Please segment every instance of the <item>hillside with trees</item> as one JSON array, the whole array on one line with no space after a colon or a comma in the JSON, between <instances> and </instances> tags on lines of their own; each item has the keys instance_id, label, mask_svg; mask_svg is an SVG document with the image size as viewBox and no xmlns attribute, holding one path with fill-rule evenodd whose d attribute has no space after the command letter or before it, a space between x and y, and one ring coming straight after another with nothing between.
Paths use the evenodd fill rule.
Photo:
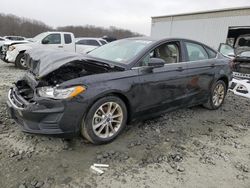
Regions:
<instances>
[{"instance_id":1,"label":"hillside with trees","mask_svg":"<svg viewBox=\"0 0 250 188\"><path fill-rule=\"evenodd\" d=\"M137 36L141 36L141 34L133 32L128 30L117 28L113 26L108 27L110 28L97 27L92 25L80 26L66 26L55 28L51 27L40 21L35 20L26 18L19 17L14 15L7 14L0 14L0 36L10 35L14 35L27 37L29 38L33 37L38 34L45 31L66 31L74 33L76 37L96 37L111 36L118 39L123 38Z\"/></svg>"},{"instance_id":2,"label":"hillside with trees","mask_svg":"<svg viewBox=\"0 0 250 188\"><path fill-rule=\"evenodd\" d=\"M11 35L24 36L29 38L34 36L40 33L46 31L51 30L53 29L42 22L35 20L25 18L17 17L18 16L7 14L9 15L1 14L0 15L0 36Z\"/></svg>"}]
</instances>

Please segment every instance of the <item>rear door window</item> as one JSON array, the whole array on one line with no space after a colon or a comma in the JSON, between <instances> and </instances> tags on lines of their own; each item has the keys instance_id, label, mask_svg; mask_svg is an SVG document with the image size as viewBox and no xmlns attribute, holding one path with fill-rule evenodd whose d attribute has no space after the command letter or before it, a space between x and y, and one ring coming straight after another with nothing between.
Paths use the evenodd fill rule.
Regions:
<instances>
[{"instance_id":1,"label":"rear door window","mask_svg":"<svg viewBox=\"0 0 250 188\"><path fill-rule=\"evenodd\" d=\"M88 40L87 43L88 45L95 46L100 46L100 44L95 40Z\"/></svg>"},{"instance_id":2,"label":"rear door window","mask_svg":"<svg viewBox=\"0 0 250 188\"><path fill-rule=\"evenodd\" d=\"M101 44L103 45L107 44L107 42L103 40L100 40Z\"/></svg>"},{"instance_id":3,"label":"rear door window","mask_svg":"<svg viewBox=\"0 0 250 188\"><path fill-rule=\"evenodd\" d=\"M216 57L217 55L217 53L213 50L207 47L205 47L206 50L209 56L210 59L211 57L211 59Z\"/></svg>"},{"instance_id":4,"label":"rear door window","mask_svg":"<svg viewBox=\"0 0 250 188\"><path fill-rule=\"evenodd\" d=\"M76 44L83 45L87 45L87 41L85 40L80 40L76 42Z\"/></svg>"},{"instance_id":5,"label":"rear door window","mask_svg":"<svg viewBox=\"0 0 250 188\"><path fill-rule=\"evenodd\" d=\"M65 44L69 44L72 43L72 39L70 34L64 34L64 38Z\"/></svg>"},{"instance_id":6,"label":"rear door window","mask_svg":"<svg viewBox=\"0 0 250 188\"><path fill-rule=\"evenodd\" d=\"M96 46L100 46L100 45L96 40L86 39L82 39L84 40L80 40L75 44L85 45Z\"/></svg>"},{"instance_id":7,"label":"rear door window","mask_svg":"<svg viewBox=\"0 0 250 188\"><path fill-rule=\"evenodd\" d=\"M209 59L209 57L206 51L203 46L195 43L189 42L184 42L186 46L188 58L189 61L197 61Z\"/></svg>"}]
</instances>

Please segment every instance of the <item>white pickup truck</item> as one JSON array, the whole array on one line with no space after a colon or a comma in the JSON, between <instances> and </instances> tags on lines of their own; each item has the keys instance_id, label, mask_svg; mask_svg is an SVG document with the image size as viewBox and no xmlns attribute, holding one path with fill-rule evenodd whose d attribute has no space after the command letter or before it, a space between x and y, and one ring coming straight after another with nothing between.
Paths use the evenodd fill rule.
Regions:
<instances>
[{"instance_id":1,"label":"white pickup truck","mask_svg":"<svg viewBox=\"0 0 250 188\"><path fill-rule=\"evenodd\" d=\"M35 48L40 48L49 49L47 48L55 49L59 49L59 50L75 52L80 53L86 53L86 50L80 45L76 45L75 42L75 38L73 33L67 32L58 32L54 31L52 32L46 32L42 33L31 39L30 38L30 42L21 44L17 44L9 46L7 53L6 52L5 62L11 63L15 63L16 66L23 69L26 69L27 67L25 60L25 56L24 54L26 50L29 50Z\"/></svg>"}]
</instances>

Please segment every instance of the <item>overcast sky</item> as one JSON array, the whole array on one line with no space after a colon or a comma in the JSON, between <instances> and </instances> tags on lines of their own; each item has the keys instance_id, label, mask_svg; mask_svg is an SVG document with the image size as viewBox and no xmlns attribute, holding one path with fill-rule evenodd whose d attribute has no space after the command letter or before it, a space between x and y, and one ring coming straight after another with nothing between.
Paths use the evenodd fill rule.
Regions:
<instances>
[{"instance_id":1,"label":"overcast sky","mask_svg":"<svg viewBox=\"0 0 250 188\"><path fill-rule=\"evenodd\" d=\"M85 24L108 27L114 26L127 29L144 34L149 35L150 33L151 21L151 17L155 16L180 13L224 8L244 6L250 6L250 0L0 0L0 13L10 13L19 16L39 20L49 25L54 27L68 25L87 25Z\"/></svg>"}]
</instances>

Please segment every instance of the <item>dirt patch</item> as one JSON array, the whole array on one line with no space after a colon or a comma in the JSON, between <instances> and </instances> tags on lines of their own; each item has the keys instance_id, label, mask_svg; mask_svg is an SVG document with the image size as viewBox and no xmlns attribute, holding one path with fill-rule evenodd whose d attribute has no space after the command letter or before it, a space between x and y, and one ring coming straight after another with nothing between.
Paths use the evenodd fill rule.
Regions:
<instances>
[{"instance_id":1,"label":"dirt patch","mask_svg":"<svg viewBox=\"0 0 250 188\"><path fill-rule=\"evenodd\" d=\"M129 125L121 136L110 144L99 146L89 144L79 137L70 140L22 133L17 125L8 118L5 105L7 91L13 82L25 72L17 69L13 65L0 62L0 179L0 188L23 187L101 187L202 187L250 187L250 104L250 100L235 96L229 93L223 106L219 110L210 111L201 107L196 107L178 110L164 115L158 118L135 124ZM90 166L94 163L105 163L111 165L101 177L90 172Z\"/></svg>"}]
</instances>

